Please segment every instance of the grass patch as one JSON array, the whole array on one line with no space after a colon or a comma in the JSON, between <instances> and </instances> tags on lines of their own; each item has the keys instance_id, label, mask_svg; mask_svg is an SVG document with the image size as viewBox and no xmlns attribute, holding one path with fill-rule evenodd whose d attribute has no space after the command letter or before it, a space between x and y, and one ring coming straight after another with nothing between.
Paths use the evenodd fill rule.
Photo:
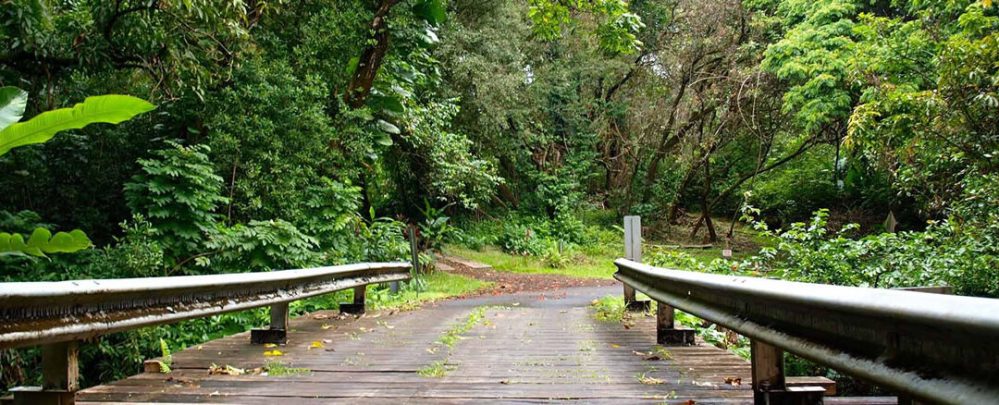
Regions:
<instances>
[{"instance_id":1,"label":"grass patch","mask_svg":"<svg viewBox=\"0 0 999 405\"><path fill-rule=\"evenodd\" d=\"M444 332L438 342L450 349L461 339L462 335L466 333L470 330L482 320L484 319L486 307L478 307L469 315L463 323L456 324L449 330Z\"/></svg>"},{"instance_id":2,"label":"grass patch","mask_svg":"<svg viewBox=\"0 0 999 405\"><path fill-rule=\"evenodd\" d=\"M423 377L434 378L442 378L446 376L448 372L451 372L457 368L452 365L447 365L445 360L438 360L418 370L417 374Z\"/></svg>"},{"instance_id":3,"label":"grass patch","mask_svg":"<svg viewBox=\"0 0 999 405\"><path fill-rule=\"evenodd\" d=\"M593 300L591 304L594 310L593 317L598 320L605 322L622 322L625 310L623 296L607 295L601 298Z\"/></svg>"},{"instance_id":4,"label":"grass patch","mask_svg":"<svg viewBox=\"0 0 999 405\"><path fill-rule=\"evenodd\" d=\"M423 292L409 289L403 289L397 294L393 295L384 290L378 294L372 294L370 288L368 294L369 304L374 310L391 309L413 309L423 303L468 294L489 287L492 283L454 274L439 271L420 276L426 284L426 288Z\"/></svg>"},{"instance_id":5,"label":"grass patch","mask_svg":"<svg viewBox=\"0 0 999 405\"><path fill-rule=\"evenodd\" d=\"M577 255L570 264L563 268L553 268L539 257L512 255L504 252L494 246L487 246L480 250L474 250L456 246L450 246L445 250L450 254L490 265L496 270L517 273L542 274L554 274L580 278L587 278L610 279L616 270L612 262L620 256L609 249L593 249Z\"/></svg>"},{"instance_id":6,"label":"grass patch","mask_svg":"<svg viewBox=\"0 0 999 405\"><path fill-rule=\"evenodd\" d=\"M293 368L279 362L272 361L267 363L264 367L268 376L280 377L283 376L291 376L302 375L311 373L311 370L307 368Z\"/></svg>"},{"instance_id":7,"label":"grass patch","mask_svg":"<svg viewBox=\"0 0 999 405\"><path fill-rule=\"evenodd\" d=\"M446 364L452 352L451 351L457 342L461 340L464 334L468 332L478 324L485 320L485 313L488 306L481 306L476 308L467 316L463 322L458 322L442 334L437 343L447 348L448 351L444 359L438 360L418 370L417 374L424 377L437 378L445 377L447 373L456 370L455 366ZM431 353L436 352L436 349L430 349Z\"/></svg>"}]
</instances>

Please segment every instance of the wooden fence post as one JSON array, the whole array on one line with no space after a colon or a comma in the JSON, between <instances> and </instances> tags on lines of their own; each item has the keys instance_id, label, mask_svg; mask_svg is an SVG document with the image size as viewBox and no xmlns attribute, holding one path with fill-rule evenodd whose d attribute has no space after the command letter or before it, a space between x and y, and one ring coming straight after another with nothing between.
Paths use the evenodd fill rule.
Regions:
<instances>
[{"instance_id":1,"label":"wooden fence post","mask_svg":"<svg viewBox=\"0 0 999 405\"><path fill-rule=\"evenodd\" d=\"M42 387L19 387L11 389L14 395L13 404L63 405L75 403L75 393L79 388L78 347L78 341L69 341L49 344L42 346Z\"/></svg>"},{"instance_id":2,"label":"wooden fence post","mask_svg":"<svg viewBox=\"0 0 999 405\"><path fill-rule=\"evenodd\" d=\"M784 350L755 339L750 339L752 384L755 404L796 405L805 405L822 404L825 388L818 386L787 386L784 373Z\"/></svg>"},{"instance_id":3,"label":"wooden fence post","mask_svg":"<svg viewBox=\"0 0 999 405\"><path fill-rule=\"evenodd\" d=\"M414 225L409 225L409 237L411 252L412 271L416 275L420 274L419 252L418 248L417 231L417 227Z\"/></svg>"},{"instance_id":4,"label":"wooden fence post","mask_svg":"<svg viewBox=\"0 0 999 405\"><path fill-rule=\"evenodd\" d=\"M695 330L688 328L677 328L675 325L675 309L671 306L661 302L657 302L657 343L661 345L695 345Z\"/></svg>"},{"instance_id":5,"label":"wooden fence post","mask_svg":"<svg viewBox=\"0 0 999 405\"><path fill-rule=\"evenodd\" d=\"M624 240L625 258L637 262L641 262L641 223L640 216L624 216L624 227L625 231ZM636 298L636 293L633 287L624 283L623 288L624 301L626 309L631 310L645 310L649 308L649 301L638 302Z\"/></svg>"},{"instance_id":6,"label":"wooden fence post","mask_svg":"<svg viewBox=\"0 0 999 405\"><path fill-rule=\"evenodd\" d=\"M365 313L365 305L366 285L362 286L354 287L353 292L353 303L340 303L340 311L343 313L353 314L357 315Z\"/></svg>"},{"instance_id":7,"label":"wooden fence post","mask_svg":"<svg viewBox=\"0 0 999 405\"><path fill-rule=\"evenodd\" d=\"M266 329L255 329L251 330L251 343L256 344L287 344L287 334L289 318L289 303L285 302L283 303L278 303L270 305L270 326Z\"/></svg>"}]
</instances>

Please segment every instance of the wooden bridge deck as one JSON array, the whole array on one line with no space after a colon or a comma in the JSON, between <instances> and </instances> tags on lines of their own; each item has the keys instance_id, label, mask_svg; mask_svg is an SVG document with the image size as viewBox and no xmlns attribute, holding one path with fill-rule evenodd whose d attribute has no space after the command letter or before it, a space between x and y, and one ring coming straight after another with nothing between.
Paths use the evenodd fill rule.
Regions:
<instances>
[{"instance_id":1,"label":"wooden bridge deck","mask_svg":"<svg viewBox=\"0 0 999 405\"><path fill-rule=\"evenodd\" d=\"M634 352L648 353L655 343L654 318L641 318L631 327L594 320L588 306L593 298L619 293L619 288L568 288L562 293L529 293L448 301L429 308L401 313L371 313L359 318L336 319L335 313L318 313L292 320L288 346L269 348L250 344L248 334L238 334L174 354L171 374L145 373L115 383L82 390L77 397L79 402L155 402L306 403L355 402L360 399L372 403L425 402L534 402L563 399L581 399L588 403L608 402L619 403L653 402L658 403L751 403L749 362L707 344L667 348L672 359L650 360ZM298 370L286 375L209 375L211 365L252 369L276 362ZM451 348L440 343L443 337L461 332ZM282 356L265 356L264 351L281 350ZM725 383L734 378L741 379L741 386ZM444 370L444 376L424 376ZM474 322L476 313L484 314L481 320Z\"/></svg>"}]
</instances>

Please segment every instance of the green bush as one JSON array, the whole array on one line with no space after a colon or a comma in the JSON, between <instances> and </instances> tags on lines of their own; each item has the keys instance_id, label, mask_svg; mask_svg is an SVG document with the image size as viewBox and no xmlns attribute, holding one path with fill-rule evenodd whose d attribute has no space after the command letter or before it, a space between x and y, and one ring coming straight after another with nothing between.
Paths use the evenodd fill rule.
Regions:
<instances>
[{"instance_id":1,"label":"green bush","mask_svg":"<svg viewBox=\"0 0 999 405\"><path fill-rule=\"evenodd\" d=\"M219 204L227 203L227 199L219 195L222 188L222 178L215 174L208 157L210 150L206 145L183 146L169 141L171 148L155 151L152 159L140 159L141 173L133 177L131 182L125 185L125 192L128 204L134 213L143 215L152 225L153 233L171 258L187 257L200 252L206 236L214 230L218 217L214 212Z\"/></svg>"},{"instance_id":2,"label":"green bush","mask_svg":"<svg viewBox=\"0 0 999 405\"><path fill-rule=\"evenodd\" d=\"M543 251L544 247L543 241L536 231L528 225L517 223L508 223L503 229L497 241L501 249L505 252L517 255L526 255L537 256Z\"/></svg>"},{"instance_id":3,"label":"green bush","mask_svg":"<svg viewBox=\"0 0 999 405\"><path fill-rule=\"evenodd\" d=\"M548 241L541 255L542 261L549 267L557 269L567 268L572 262L575 254L569 245L563 243L561 250L557 241Z\"/></svg>"},{"instance_id":4,"label":"green bush","mask_svg":"<svg viewBox=\"0 0 999 405\"><path fill-rule=\"evenodd\" d=\"M762 223L757 224L765 235L775 238L776 246L761 249L760 255L745 263L744 268L755 268L777 278L818 283L888 288L937 285L953 285L957 294L995 297L999 296L999 215L999 193L994 179L969 180L966 185L967 199L954 206L950 219L930 223L926 230L876 234L858 238L850 237L857 225L848 225L835 232L828 229L826 210L817 211L809 224L796 223L782 232L768 231Z\"/></svg>"}]
</instances>

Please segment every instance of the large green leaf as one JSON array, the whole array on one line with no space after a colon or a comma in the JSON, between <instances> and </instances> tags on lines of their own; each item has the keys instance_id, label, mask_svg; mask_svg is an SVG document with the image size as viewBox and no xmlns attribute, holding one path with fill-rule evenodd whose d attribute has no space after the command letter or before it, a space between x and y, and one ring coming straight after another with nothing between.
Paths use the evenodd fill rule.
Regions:
<instances>
[{"instance_id":1,"label":"large green leaf","mask_svg":"<svg viewBox=\"0 0 999 405\"><path fill-rule=\"evenodd\" d=\"M57 132L72 129L78 129L93 123L109 123L116 124L129 119L139 114L153 110L155 106L144 100L126 95L106 95L90 97L71 108L65 108L44 112L27 121L14 124L0 131L0 156L15 147L45 142L53 137Z\"/></svg>"},{"instance_id":2,"label":"large green leaf","mask_svg":"<svg viewBox=\"0 0 999 405\"><path fill-rule=\"evenodd\" d=\"M386 121L382 120L378 120L377 123L379 129L384 132L390 134L397 135L401 133L400 129L395 125Z\"/></svg>"},{"instance_id":3,"label":"large green leaf","mask_svg":"<svg viewBox=\"0 0 999 405\"><path fill-rule=\"evenodd\" d=\"M85 249L91 246L91 242L84 232L77 230L69 232L58 232L53 236L51 232L43 228L36 228L26 242L21 234L0 233L0 255L16 255L25 254L35 256L43 256L47 253L69 253Z\"/></svg>"},{"instance_id":4,"label":"large green leaf","mask_svg":"<svg viewBox=\"0 0 999 405\"><path fill-rule=\"evenodd\" d=\"M419 2L413 7L416 14L434 26L438 26L446 20L446 8L443 0L424 0Z\"/></svg>"},{"instance_id":5,"label":"large green leaf","mask_svg":"<svg viewBox=\"0 0 999 405\"><path fill-rule=\"evenodd\" d=\"M1 130L19 121L23 115L26 106L27 96L27 92L15 87L0 87L0 130Z\"/></svg>"}]
</instances>

